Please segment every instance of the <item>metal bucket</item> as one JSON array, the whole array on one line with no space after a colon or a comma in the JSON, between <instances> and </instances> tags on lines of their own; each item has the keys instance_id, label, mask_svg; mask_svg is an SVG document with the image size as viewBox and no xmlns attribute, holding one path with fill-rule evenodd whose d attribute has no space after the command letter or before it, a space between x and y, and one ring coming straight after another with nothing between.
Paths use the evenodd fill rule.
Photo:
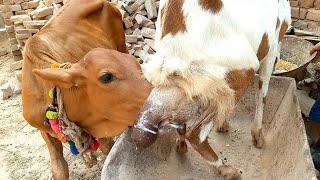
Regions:
<instances>
[{"instance_id":1,"label":"metal bucket","mask_svg":"<svg viewBox=\"0 0 320 180\"><path fill-rule=\"evenodd\" d=\"M313 45L312 43L308 41L301 38L290 36L286 37L285 37L282 43L281 50L280 60L281 59L296 65L298 67L297 68L289 70L290 71L279 72L275 71L273 74L277 76L290 77L294 78L298 83L300 81L307 77L307 68L310 63L314 63L318 61L320 58L320 53L317 54L315 53L311 55L309 53Z\"/></svg>"}]
</instances>

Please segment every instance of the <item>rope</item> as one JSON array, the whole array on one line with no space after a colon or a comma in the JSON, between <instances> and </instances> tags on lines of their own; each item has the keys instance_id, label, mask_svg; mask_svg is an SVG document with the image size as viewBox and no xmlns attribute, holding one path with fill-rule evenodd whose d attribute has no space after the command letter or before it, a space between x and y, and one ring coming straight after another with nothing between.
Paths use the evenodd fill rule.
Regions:
<instances>
[{"instance_id":1,"label":"rope","mask_svg":"<svg viewBox=\"0 0 320 180\"><path fill-rule=\"evenodd\" d=\"M52 102L49 106L46 111L46 117L45 124L50 125L52 129L57 135L58 139L64 143L68 143L70 147L70 150L72 154L76 155L80 154L85 163L87 167L91 167L97 163L96 156L92 153L97 150L100 144L96 139L89 134L83 130L73 122L69 120L64 107L63 98L60 88L55 87L49 91L49 96L52 100ZM69 63L64 63L62 64L56 63L51 64L51 68L58 68L69 69L72 65Z\"/></svg>"},{"instance_id":2,"label":"rope","mask_svg":"<svg viewBox=\"0 0 320 180\"><path fill-rule=\"evenodd\" d=\"M84 161L87 166L92 167L97 162L96 157L91 153L93 152L87 151L92 143L93 139L91 135L90 135L84 131L78 126L73 122L71 122L68 118L64 107L62 94L60 89L56 87L57 95L58 115L59 120L62 122L60 126L63 134L68 137L68 139L74 142L77 149L79 153L83 158Z\"/></svg>"}]
</instances>

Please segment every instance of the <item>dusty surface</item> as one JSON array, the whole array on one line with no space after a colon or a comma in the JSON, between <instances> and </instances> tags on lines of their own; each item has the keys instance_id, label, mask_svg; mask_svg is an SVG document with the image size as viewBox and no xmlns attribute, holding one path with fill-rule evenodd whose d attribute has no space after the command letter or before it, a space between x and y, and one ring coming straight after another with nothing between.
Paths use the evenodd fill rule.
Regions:
<instances>
[{"instance_id":1,"label":"dusty surface","mask_svg":"<svg viewBox=\"0 0 320 180\"><path fill-rule=\"evenodd\" d=\"M288 61L295 64L299 66L305 63L308 59L310 55L309 56L309 51L312 49L313 45L313 44L305 40L303 40L298 38L286 37L283 42L281 46L281 54L280 58L283 60Z\"/></svg>"},{"instance_id":2,"label":"dusty surface","mask_svg":"<svg viewBox=\"0 0 320 180\"><path fill-rule=\"evenodd\" d=\"M267 98L267 102L265 110L263 131L266 135L266 148L259 150L252 145L250 132L251 122L254 118L255 104L254 94L255 90L252 86L239 103L231 120L231 129L229 133L225 134L220 134L212 132L209 137L210 144L224 162L237 168L243 172L242 179L273 180L294 180L315 179L315 177L304 127L300 114L295 93L295 86L292 79L282 78L276 79L272 79L270 83L271 88ZM221 179L214 175L210 166L189 145L188 153L184 155L177 154L175 140L177 136L174 130L159 137L155 144L141 152L136 151L133 144L128 141L128 136L121 136L112 149L106 161L102 174L103 179L213 179Z\"/></svg>"},{"instance_id":3,"label":"dusty surface","mask_svg":"<svg viewBox=\"0 0 320 180\"><path fill-rule=\"evenodd\" d=\"M38 130L30 126L22 117L21 104L21 95L16 95L7 100L0 99L0 180L32 180L30 179L44 180L51 179L50 160L46 145ZM86 168L81 159L70 154L66 148L65 150L65 156L68 162L70 169L70 179L100 179L100 173L104 159L103 155L99 157L99 164L90 169ZM11 55L0 56L0 85L4 82L10 81L15 79L15 74L10 69L10 65L13 61ZM6 48L8 42L4 41L0 41L0 48Z\"/></svg>"}]
</instances>

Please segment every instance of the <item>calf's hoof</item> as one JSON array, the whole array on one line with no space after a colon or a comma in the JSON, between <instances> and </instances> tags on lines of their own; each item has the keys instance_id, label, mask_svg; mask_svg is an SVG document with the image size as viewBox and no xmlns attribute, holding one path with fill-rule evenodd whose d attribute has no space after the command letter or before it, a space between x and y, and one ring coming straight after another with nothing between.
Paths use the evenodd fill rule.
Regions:
<instances>
[{"instance_id":1,"label":"calf's hoof","mask_svg":"<svg viewBox=\"0 0 320 180\"><path fill-rule=\"evenodd\" d=\"M180 139L177 139L177 151L179 154L183 154L187 153L188 149L187 151L187 145L185 141L181 142L180 143Z\"/></svg>"},{"instance_id":2,"label":"calf's hoof","mask_svg":"<svg viewBox=\"0 0 320 180\"><path fill-rule=\"evenodd\" d=\"M241 175L240 171L228 165L222 165L217 168L218 174L218 175L223 176L224 179L227 180L236 180L240 179Z\"/></svg>"},{"instance_id":3,"label":"calf's hoof","mask_svg":"<svg viewBox=\"0 0 320 180\"><path fill-rule=\"evenodd\" d=\"M215 129L217 133L218 132L221 133L225 133L229 131L229 122L228 121L224 121L221 125L218 124Z\"/></svg>"},{"instance_id":4,"label":"calf's hoof","mask_svg":"<svg viewBox=\"0 0 320 180\"><path fill-rule=\"evenodd\" d=\"M253 128L251 129L252 141L255 147L260 149L265 145L265 141L262 131L262 129Z\"/></svg>"}]
</instances>

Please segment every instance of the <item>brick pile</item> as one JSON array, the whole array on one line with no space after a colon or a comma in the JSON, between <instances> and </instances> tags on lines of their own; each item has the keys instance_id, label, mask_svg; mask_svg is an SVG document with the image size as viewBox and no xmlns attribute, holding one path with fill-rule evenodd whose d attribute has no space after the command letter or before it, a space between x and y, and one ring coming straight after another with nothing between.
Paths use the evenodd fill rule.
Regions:
<instances>
[{"instance_id":1,"label":"brick pile","mask_svg":"<svg viewBox=\"0 0 320 180\"><path fill-rule=\"evenodd\" d=\"M320 33L320 0L290 0L291 9L292 17L294 21L294 26L300 29L308 29L314 31L316 31Z\"/></svg>"},{"instance_id":2,"label":"brick pile","mask_svg":"<svg viewBox=\"0 0 320 180\"><path fill-rule=\"evenodd\" d=\"M12 66L12 68L17 70L21 69L22 59L22 51L27 39L39 31L40 28L43 27L52 16L55 7L61 7L63 4L63 0L0 0L0 12L4 19L5 27L9 38L10 48L16 62ZM147 54L151 54L155 52L154 44L155 26L155 22L157 18L157 13L159 5L159 0L111 0L120 10L123 16L123 20L125 25L126 40L129 53L139 58L144 59Z\"/></svg>"},{"instance_id":3,"label":"brick pile","mask_svg":"<svg viewBox=\"0 0 320 180\"><path fill-rule=\"evenodd\" d=\"M157 14L159 6L159 0L111 0L120 10L122 14L125 28L127 47L129 51L129 54L133 55L138 58L145 59L148 54L153 54L155 51L154 43L155 29L155 22L157 18Z\"/></svg>"},{"instance_id":4,"label":"brick pile","mask_svg":"<svg viewBox=\"0 0 320 180\"><path fill-rule=\"evenodd\" d=\"M0 13L3 17L7 36L9 37L10 49L11 52L15 61L11 66L11 70L15 70L18 81L21 81L22 57L23 49L27 39L39 31L48 21L52 17L54 10L60 8L65 0L0 0ZM126 39L126 44L130 54L138 58L145 59L146 55L155 53L154 43L155 29L155 22L157 18L157 13L159 6L159 0L111 0L120 10L122 14L125 27Z\"/></svg>"},{"instance_id":5,"label":"brick pile","mask_svg":"<svg viewBox=\"0 0 320 180\"><path fill-rule=\"evenodd\" d=\"M55 8L57 9L63 5L63 0L0 0L0 11L3 18L7 35L9 38L10 50L13 56L15 62L11 65L12 70L17 70L17 79L21 80L22 56L23 49L27 39L39 31L39 29L45 25L48 20L52 17L54 9Z\"/></svg>"}]
</instances>

